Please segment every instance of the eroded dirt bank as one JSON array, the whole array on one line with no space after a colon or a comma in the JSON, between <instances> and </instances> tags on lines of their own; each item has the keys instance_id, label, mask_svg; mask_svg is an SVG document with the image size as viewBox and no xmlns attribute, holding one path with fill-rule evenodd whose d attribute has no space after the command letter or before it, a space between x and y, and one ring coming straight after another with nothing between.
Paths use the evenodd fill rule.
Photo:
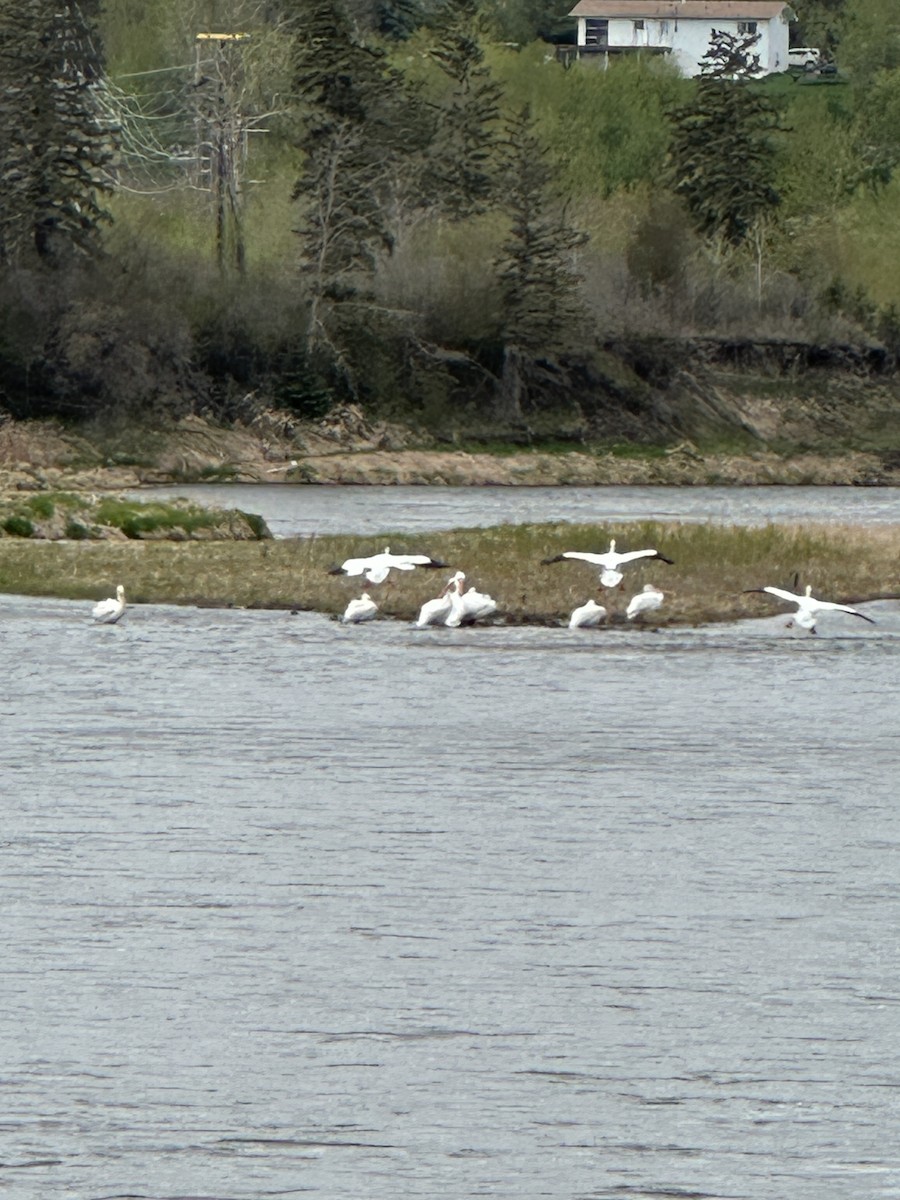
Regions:
<instances>
[{"instance_id":1,"label":"eroded dirt bank","mask_svg":"<svg viewBox=\"0 0 900 1200\"><path fill-rule=\"evenodd\" d=\"M625 456L582 449L550 453L537 450L495 454L417 447L408 431L369 423L353 409L338 413L325 423L301 425L272 415L250 427L222 428L196 417L189 417L173 430L155 435L145 461L122 461L128 456L101 448L51 422L8 422L0 428L0 491L118 491L164 483L215 481L280 482L319 484L437 484L467 486L785 484L869 486L900 485L900 455L856 451L779 454L764 448L744 453L704 453L686 439L666 449Z\"/></svg>"}]
</instances>

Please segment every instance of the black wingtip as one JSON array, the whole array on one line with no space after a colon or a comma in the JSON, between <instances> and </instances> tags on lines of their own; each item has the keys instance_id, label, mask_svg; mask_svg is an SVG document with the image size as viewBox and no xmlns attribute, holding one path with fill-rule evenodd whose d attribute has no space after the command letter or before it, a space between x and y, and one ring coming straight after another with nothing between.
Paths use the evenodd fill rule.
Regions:
<instances>
[{"instance_id":1,"label":"black wingtip","mask_svg":"<svg viewBox=\"0 0 900 1200\"><path fill-rule=\"evenodd\" d=\"M346 574L345 569L341 566L337 565L332 567L328 569L328 574L336 576Z\"/></svg>"},{"instance_id":2,"label":"black wingtip","mask_svg":"<svg viewBox=\"0 0 900 1200\"><path fill-rule=\"evenodd\" d=\"M541 562L542 565L549 565L557 562L564 561L564 556L560 554L555 556L542 559Z\"/></svg>"},{"instance_id":3,"label":"black wingtip","mask_svg":"<svg viewBox=\"0 0 900 1200\"><path fill-rule=\"evenodd\" d=\"M451 565L441 560L431 559L425 566L429 568L449 569Z\"/></svg>"},{"instance_id":4,"label":"black wingtip","mask_svg":"<svg viewBox=\"0 0 900 1200\"><path fill-rule=\"evenodd\" d=\"M660 554L657 554L657 558L661 561L669 565L674 565L674 561Z\"/></svg>"}]
</instances>

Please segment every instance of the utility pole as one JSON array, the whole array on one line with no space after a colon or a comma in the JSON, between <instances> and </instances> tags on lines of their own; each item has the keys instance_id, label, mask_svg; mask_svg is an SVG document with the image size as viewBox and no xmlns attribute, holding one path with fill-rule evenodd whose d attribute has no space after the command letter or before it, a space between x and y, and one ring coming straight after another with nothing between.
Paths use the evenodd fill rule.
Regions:
<instances>
[{"instance_id":1,"label":"utility pole","mask_svg":"<svg viewBox=\"0 0 900 1200\"><path fill-rule=\"evenodd\" d=\"M251 36L247 33L223 33L201 32L195 38L196 79L195 83L198 184L208 187L213 196L216 236L216 255L219 268L223 273L230 264L241 274L245 268L245 247L243 230L241 184L247 159L248 126L241 102L244 80L241 44Z\"/></svg>"}]
</instances>

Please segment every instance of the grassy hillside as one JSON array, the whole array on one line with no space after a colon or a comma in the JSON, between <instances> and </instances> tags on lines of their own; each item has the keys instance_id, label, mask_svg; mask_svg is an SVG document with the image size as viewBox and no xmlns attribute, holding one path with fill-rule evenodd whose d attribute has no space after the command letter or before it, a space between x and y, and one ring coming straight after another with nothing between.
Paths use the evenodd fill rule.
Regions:
<instances>
[{"instance_id":1,"label":"grassy hillside","mask_svg":"<svg viewBox=\"0 0 900 1200\"><path fill-rule=\"evenodd\" d=\"M547 41L517 42L468 28L420 27L402 40L379 33L376 5L354 0L338 33L333 0L287 6L231 0L110 0L101 10L108 79L95 93L121 145L105 203L112 217L95 256L9 257L0 296L0 389L13 416L124 424L174 422L189 413L248 423L273 409L311 420L343 402L437 438L515 441L650 441L743 427L713 394L716 382L696 384L696 347L733 342L882 345L884 374L900 347L900 279L892 266L900 192L893 178L894 78L888 69L858 88L850 76L776 76L726 91L772 106L773 126L757 146L779 200L733 241L706 227L675 189L671 150L676 111L697 99L698 87L660 59L627 58L602 71L582 62L565 70ZM18 246L39 246L40 219L28 230L26 217ZM196 38L210 32L242 34L230 42Z\"/></svg>"}]
</instances>

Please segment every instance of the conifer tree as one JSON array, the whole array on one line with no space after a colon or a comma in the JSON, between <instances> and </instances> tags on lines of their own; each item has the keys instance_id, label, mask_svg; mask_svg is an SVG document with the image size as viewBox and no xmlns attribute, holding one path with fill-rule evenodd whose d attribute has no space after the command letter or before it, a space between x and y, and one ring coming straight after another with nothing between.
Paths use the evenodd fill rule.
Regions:
<instances>
[{"instance_id":1,"label":"conifer tree","mask_svg":"<svg viewBox=\"0 0 900 1200\"><path fill-rule=\"evenodd\" d=\"M0 7L0 260L12 263L34 252L44 262L62 262L74 252L92 253L100 249L100 223L109 218L101 198L112 189L109 169L114 156L114 132L96 104L96 91L101 85L101 64L94 21L96 4L61 0L18 0Z\"/></svg>"},{"instance_id":2,"label":"conifer tree","mask_svg":"<svg viewBox=\"0 0 900 1200\"><path fill-rule=\"evenodd\" d=\"M753 88L752 81L760 62L752 50L758 35L735 35L713 30L709 49L702 62L694 100L672 113L674 131L670 149L670 178L676 193L682 196L697 230L710 237L722 239L727 245L738 246L749 237L760 218L780 204L774 184L776 174L775 153L771 135L779 126L777 109L766 95Z\"/></svg>"},{"instance_id":3,"label":"conifer tree","mask_svg":"<svg viewBox=\"0 0 900 1200\"><path fill-rule=\"evenodd\" d=\"M440 210L455 221L487 211L495 195L502 140L500 121L502 90L484 63L484 54L480 43L483 27L476 0L448 0L436 25L429 54L452 83L436 117L436 129L423 186L427 195L434 197Z\"/></svg>"},{"instance_id":4,"label":"conifer tree","mask_svg":"<svg viewBox=\"0 0 900 1200\"><path fill-rule=\"evenodd\" d=\"M421 0L380 0L377 9L377 25L380 33L397 40L406 40L421 25L423 18Z\"/></svg>"},{"instance_id":5,"label":"conifer tree","mask_svg":"<svg viewBox=\"0 0 900 1200\"><path fill-rule=\"evenodd\" d=\"M291 27L295 48L294 73L296 92L303 105L303 132L299 144L304 156L303 170L293 192L302 209L297 229L301 248L301 267L310 295L310 317L307 335L308 351L325 342L337 351L333 317L336 305L367 298L371 277L381 256L392 249L386 195L397 159L405 152L404 135L407 125L398 76L389 67L382 52L359 42L339 0L303 0L294 6Z\"/></svg>"},{"instance_id":6,"label":"conifer tree","mask_svg":"<svg viewBox=\"0 0 900 1200\"><path fill-rule=\"evenodd\" d=\"M526 106L508 125L508 165L504 180L506 206L510 219L510 230L497 264L502 292L504 361L501 408L508 419L520 417L528 364L560 353L580 343L586 327L585 310L579 292L580 277L576 268L576 251L588 241L587 235L568 224L564 206L555 198L553 186L554 173L545 150L531 129L530 111Z\"/></svg>"}]
</instances>

